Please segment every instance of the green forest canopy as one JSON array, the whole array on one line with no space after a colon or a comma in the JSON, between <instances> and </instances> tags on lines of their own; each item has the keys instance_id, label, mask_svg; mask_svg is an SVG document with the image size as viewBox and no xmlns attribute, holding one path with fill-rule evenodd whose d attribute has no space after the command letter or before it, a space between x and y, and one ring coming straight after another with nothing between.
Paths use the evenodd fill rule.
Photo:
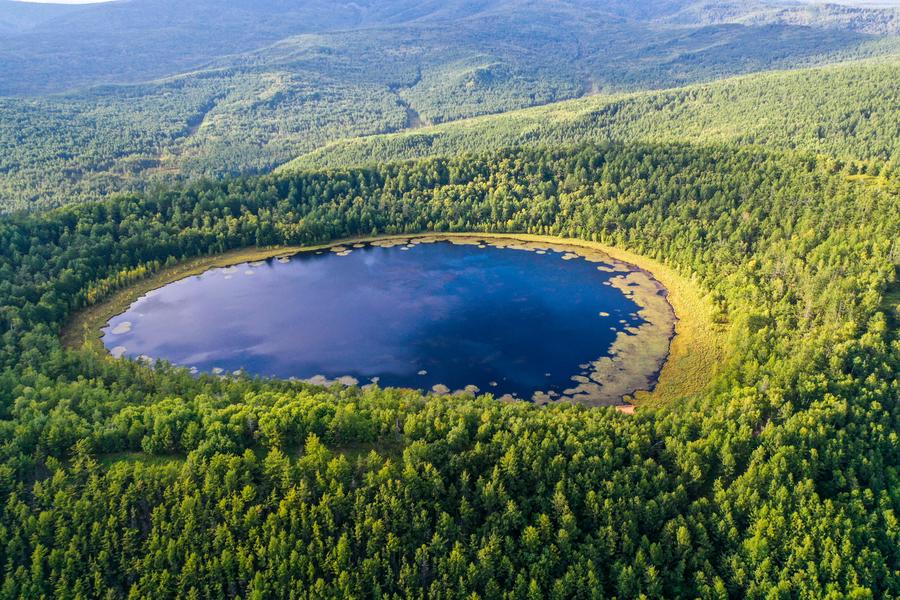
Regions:
<instances>
[{"instance_id":1,"label":"green forest canopy","mask_svg":"<svg viewBox=\"0 0 900 600\"><path fill-rule=\"evenodd\" d=\"M900 174L890 166L854 163L802 153L680 144L602 144L555 149L518 149L330 172L311 171L201 183L35 214L0 218L0 333L0 453L0 560L4 562L3 597L354 597L403 596L508 598L629 597L892 597L900 591L898 402L897 282ZM172 261L249 245L306 244L352 235L429 230L530 232L593 239L655 257L695 280L710 296L731 332L731 361L706 393L632 416L562 405L541 408L482 399L423 397L413 391L318 388L300 383L203 376L61 349L57 334L73 309Z\"/></svg>"},{"instance_id":2,"label":"green forest canopy","mask_svg":"<svg viewBox=\"0 0 900 600\"><path fill-rule=\"evenodd\" d=\"M175 28L171 0L145 0L90 7L29 6L0 0L0 398L0 598L612 598L900 598L900 337L900 211L898 11L889 9L791 3L618 0L387 2L232 2L228 12L215 0L181 3ZM58 336L75 312L183 261L241 248L324 243L343 237L431 231L531 233L594 240L658 260L698 287L728 335L728 360L701 391L631 416L574 406L500 403L491 398L425 396L413 390L325 388L289 381L191 375L181 368L114 360L90 348L66 350Z\"/></svg>"},{"instance_id":3,"label":"green forest canopy","mask_svg":"<svg viewBox=\"0 0 900 600\"><path fill-rule=\"evenodd\" d=\"M802 150L839 157L900 163L900 57L783 72L768 72L675 89L614 96L591 97L392 134L342 140L301 156L282 169L368 164L384 161L439 156L519 145L548 146L592 141L651 142L675 142L687 139L702 143L727 143Z\"/></svg>"},{"instance_id":4,"label":"green forest canopy","mask_svg":"<svg viewBox=\"0 0 900 600\"><path fill-rule=\"evenodd\" d=\"M323 10L318 0L288 4L278 0L230 2L226 12L213 0L179 3L177 28L169 0L142 0L66 9L63 16L32 15L37 23L3 32L3 11L23 3L0 0L0 210L46 208L179 180L263 173L336 140L391 132L581 97L679 86L772 69L791 69L870 57L896 57L900 51L899 22L894 11L834 7L811 14L777 11L778 4L743 2L720 10L695 0L641 1L546 0L527 4L508 0L433 2L391 1L340 3ZM777 82L786 95L829 97L832 81L816 81L816 75L803 74ZM872 82L862 87L848 87L840 102L851 111L871 103L890 106L891 96L873 95ZM757 112L781 121L783 104L766 88ZM839 114L837 123L825 122L824 140L849 123ZM749 123L741 112L728 118L739 128ZM695 104L686 108L703 120L709 111ZM806 128L814 110L795 123ZM834 145L855 133L841 130ZM884 72L889 81L897 81L896 73Z\"/></svg>"}]
</instances>

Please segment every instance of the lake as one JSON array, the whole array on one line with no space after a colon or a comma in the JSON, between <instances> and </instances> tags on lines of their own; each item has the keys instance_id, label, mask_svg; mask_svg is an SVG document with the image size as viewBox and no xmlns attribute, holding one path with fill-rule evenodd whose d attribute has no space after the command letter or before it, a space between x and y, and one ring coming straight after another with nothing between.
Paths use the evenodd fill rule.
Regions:
<instances>
[{"instance_id":1,"label":"lake","mask_svg":"<svg viewBox=\"0 0 900 600\"><path fill-rule=\"evenodd\" d=\"M610 404L623 394L651 387L667 353L674 318L664 322L665 291L648 274L597 253L580 253L574 248L501 240L413 238L408 240L360 244L218 268L167 285L140 298L103 328L103 342L113 355L148 360L160 359L200 372L306 379L316 383L377 384L382 386L418 388L443 393L462 390L488 392L501 396L544 401L593 393L594 403ZM650 347L652 358L634 357L640 368L627 365L636 345L639 353Z\"/></svg>"}]
</instances>

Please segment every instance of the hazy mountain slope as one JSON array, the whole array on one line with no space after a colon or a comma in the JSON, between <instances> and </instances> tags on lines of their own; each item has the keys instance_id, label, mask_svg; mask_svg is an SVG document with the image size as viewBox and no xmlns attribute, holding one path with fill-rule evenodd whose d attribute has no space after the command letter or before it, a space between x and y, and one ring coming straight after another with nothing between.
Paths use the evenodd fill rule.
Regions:
<instances>
[{"instance_id":1,"label":"hazy mountain slope","mask_svg":"<svg viewBox=\"0 0 900 600\"><path fill-rule=\"evenodd\" d=\"M456 0L450 2L394 0L331 4L279 1L222 3L209 0L176 6L172 0L125 0L98 8L81 7L35 25L31 35L0 36L0 94L38 89L57 89L98 78L127 79L203 64L203 68L172 77L133 85L108 85L55 95L0 98L0 209L43 207L99 198L116 191L139 189L155 182L266 171L336 140L388 132L555 102L591 94L667 88L756 71L814 65L893 52L900 50L900 38L783 24L716 23L697 26L674 25L666 22L697 3L685 0L675 2ZM50 34L64 30L73 31L66 46ZM299 27L317 32L280 37ZM15 47L40 38L50 45Z\"/></svg>"},{"instance_id":2,"label":"hazy mountain slope","mask_svg":"<svg viewBox=\"0 0 900 600\"><path fill-rule=\"evenodd\" d=\"M866 62L786 72L765 73L661 92L581 99L499 115L476 118L408 132L338 142L301 157L283 168L337 166L439 155L451 155L485 148L518 145L554 145L596 140L669 142L678 140L764 145L783 148L799 148L835 156L900 161L900 58L881 62Z\"/></svg>"},{"instance_id":3,"label":"hazy mountain slope","mask_svg":"<svg viewBox=\"0 0 900 600\"><path fill-rule=\"evenodd\" d=\"M9 0L0 0L0 35L26 32L42 23L59 17L82 8L76 5L31 3Z\"/></svg>"},{"instance_id":4,"label":"hazy mountain slope","mask_svg":"<svg viewBox=\"0 0 900 600\"><path fill-rule=\"evenodd\" d=\"M261 48L297 34L338 32L404 25L439 24L442 31L464 34L478 28L487 40L496 31L503 37L505 23L515 23L524 29L554 26L558 35L580 38L579 30L591 31L594 42L608 36L615 39L639 29L637 38L645 38L649 32L661 34L664 42L674 34L663 29L742 23L763 26L775 24L793 28L778 35L800 37L801 41L789 40L792 51L806 45L806 54L852 48L865 39L851 35L860 31L889 34L890 10L841 7L799 8L788 2L770 3L750 2L730 3L725 10L716 3L694 0L669 0L664 2L611 0L543 0L523 2L508 0L462 0L415 2L411 0L376 0L354 1L222 0L124 0L75 8L38 6L7 1L0 4L0 21L19 22L0 30L0 95L58 92L91 84L139 82L201 68L213 60ZM802 30L821 22L833 25L832 37L818 35L812 40ZM771 34L756 32L752 40L772 39ZM859 24L873 21L882 25L866 27ZM835 10L843 11L841 18L832 18ZM759 65L748 65L743 71L755 69Z\"/></svg>"},{"instance_id":5,"label":"hazy mountain slope","mask_svg":"<svg viewBox=\"0 0 900 600\"><path fill-rule=\"evenodd\" d=\"M787 24L862 32L876 34L900 34L900 10L896 3L882 7L864 6L846 6L838 4L815 4L799 7L778 8L761 18Z\"/></svg>"},{"instance_id":6,"label":"hazy mountain slope","mask_svg":"<svg viewBox=\"0 0 900 600\"><path fill-rule=\"evenodd\" d=\"M821 29L841 30L883 35L895 35L900 32L900 8L895 2L882 5L859 3L851 6L847 3L803 2L752 1L740 0L701 0L685 4L681 9L661 18L661 22L672 24L691 25L729 23L798 25Z\"/></svg>"},{"instance_id":7,"label":"hazy mountain slope","mask_svg":"<svg viewBox=\"0 0 900 600\"><path fill-rule=\"evenodd\" d=\"M226 3L204 0L181 2L177 0L131 0L99 5L63 15L22 34L6 36L0 41L0 94L25 94L61 91L86 84L141 81L197 68L219 56L250 50L293 34L356 27L363 19L354 2L307 0L299 3L241 0Z\"/></svg>"}]
</instances>

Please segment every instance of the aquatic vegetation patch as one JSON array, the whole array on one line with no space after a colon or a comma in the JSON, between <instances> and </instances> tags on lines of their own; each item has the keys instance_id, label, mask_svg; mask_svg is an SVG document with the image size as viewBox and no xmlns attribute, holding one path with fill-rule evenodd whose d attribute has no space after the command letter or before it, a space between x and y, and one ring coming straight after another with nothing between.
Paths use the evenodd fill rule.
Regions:
<instances>
[{"instance_id":1,"label":"aquatic vegetation patch","mask_svg":"<svg viewBox=\"0 0 900 600\"><path fill-rule=\"evenodd\" d=\"M495 391L504 400L528 400L540 404L563 401L595 406L623 405L635 393L653 391L668 352L675 325L675 314L666 300L665 288L649 274L596 248L553 240L532 240L476 234L468 235L430 234L342 243L298 253L280 250L269 261L258 259L207 271L178 284L218 277L225 282L233 271L251 275L264 274L261 285L268 285L281 268L300 268L313 257L348 256L352 252L362 252L360 260L370 260L372 249L404 251L441 244L480 251L487 249L513 250L543 257L536 265L553 269L550 254L573 265L581 261L590 263L599 280L582 286L610 284L632 308L596 311L582 315L578 329L602 329L614 334L589 354L567 366L531 372L529 385L514 385L510 378L460 380L459 373L468 370L464 365L448 376L447 365L414 366L408 379L391 374L391 361L384 358L385 374L377 370L379 362L360 370L353 368L315 369L312 374L287 370L259 356L271 355L272 341L260 333L234 331L234 339L249 336L237 350L248 362L235 364L235 357L218 351L231 342L214 343L210 351L198 351L185 356L161 355L174 363L190 365L194 372L209 372L224 376L260 375L295 379L317 385L354 385L377 378L377 385L420 387L438 394L476 394L484 390ZM538 346L568 343L551 331L530 343L534 352L544 351ZM439 296L407 299L413 306L421 302L437 303L425 313L439 314L445 301ZM572 300L551 287L543 301L549 306L566 304ZM133 355L140 350L138 341L125 339L123 345L134 350L119 352L119 356ZM470 348L467 352L476 358L484 351L484 360L502 360L486 349L481 351ZM331 343L323 338L315 343L317 353L329 354ZM513 284L506 293L513 305L523 300ZM438 329L434 335L438 339L454 340L456 332ZM191 302L179 300L179 311L191 310ZM235 292L238 296L252 292L245 284ZM289 355L293 353L284 345L276 354ZM139 313L135 308L126 315L133 321ZM227 318L214 327L232 327ZM159 295L162 290L144 296L142 302ZM456 277L452 268L440 277ZM162 296L157 302L176 301ZM183 329L190 329L191 322L185 322ZM259 269L267 265L276 269ZM106 333L115 328L107 325ZM521 335L512 330L508 335Z\"/></svg>"}]
</instances>

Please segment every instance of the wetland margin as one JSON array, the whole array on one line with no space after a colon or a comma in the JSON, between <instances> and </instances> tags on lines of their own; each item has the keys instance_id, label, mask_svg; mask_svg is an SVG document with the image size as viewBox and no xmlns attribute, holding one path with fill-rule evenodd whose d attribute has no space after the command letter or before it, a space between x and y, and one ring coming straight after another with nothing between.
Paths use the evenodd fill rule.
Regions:
<instances>
[{"instance_id":1,"label":"wetland margin","mask_svg":"<svg viewBox=\"0 0 900 600\"><path fill-rule=\"evenodd\" d=\"M713 304L696 283L659 261L622 249L584 240L531 234L464 232L425 232L416 234L381 235L346 238L309 246L277 246L262 248L246 248L190 259L160 270L141 280L117 290L101 301L76 312L61 332L63 346L72 349L85 347L109 357L101 340L101 330L111 318L123 312L140 296L178 280L203 273L208 269L355 244L428 239L464 243L476 239L495 241L509 247L515 247L517 242L555 247L572 247L601 253L616 261L635 267L664 287L666 304L674 311L674 328L668 340L668 349L660 368L654 370L648 389L621 395L625 403L615 407L622 412L631 413L635 407L661 406L700 391L708 385L727 358L725 339L727 327L715 322ZM591 406L590 400L581 403Z\"/></svg>"}]
</instances>

